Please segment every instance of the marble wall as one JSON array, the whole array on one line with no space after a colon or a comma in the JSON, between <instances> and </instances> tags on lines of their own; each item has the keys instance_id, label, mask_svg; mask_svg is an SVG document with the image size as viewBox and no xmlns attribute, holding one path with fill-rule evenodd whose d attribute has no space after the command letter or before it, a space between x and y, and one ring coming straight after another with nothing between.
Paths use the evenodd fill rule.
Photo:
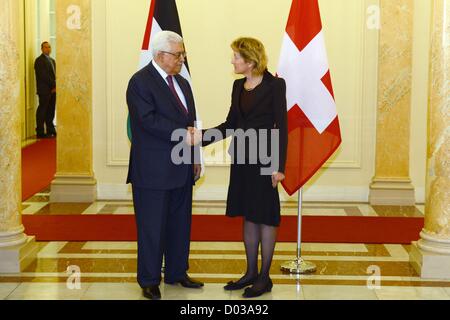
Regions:
<instances>
[{"instance_id":1,"label":"marble wall","mask_svg":"<svg viewBox=\"0 0 450 320\"><path fill-rule=\"evenodd\" d=\"M57 172L51 186L50 202L91 202L96 200L96 182L93 171L92 118L92 92L93 88L92 77L92 33L91 0L57 0L56 5L56 16L58 47L56 80L57 84L57 121L58 125L57 162Z\"/></svg>"},{"instance_id":2,"label":"marble wall","mask_svg":"<svg viewBox=\"0 0 450 320\"><path fill-rule=\"evenodd\" d=\"M17 1L13 0L1 0L0 5L0 123L0 216L0 241L1 243L2 233L19 232L20 234L23 230L20 216L21 208L21 138L19 97L20 82L19 81L19 57L17 44L18 36L18 20L16 15L17 11Z\"/></svg>"},{"instance_id":3,"label":"marble wall","mask_svg":"<svg viewBox=\"0 0 450 320\"><path fill-rule=\"evenodd\" d=\"M428 112L428 140L426 186L425 225L420 235L421 239L417 242L413 242L410 251L410 261L412 265L422 278L450 279L450 0L434 0L433 7L430 64L430 77L429 84L430 90Z\"/></svg>"},{"instance_id":4,"label":"marble wall","mask_svg":"<svg viewBox=\"0 0 450 320\"><path fill-rule=\"evenodd\" d=\"M58 0L56 4L58 49L57 64L57 114L58 132L57 175L85 175L89 176L93 175L92 162L92 83L91 32L91 0Z\"/></svg>"},{"instance_id":5,"label":"marble wall","mask_svg":"<svg viewBox=\"0 0 450 320\"><path fill-rule=\"evenodd\" d=\"M394 1L380 0L381 26L379 37L378 83L375 170L375 175L370 186L369 202L374 205L412 205L416 204L415 191L410 178L411 110L413 79L413 49L414 29L413 20L415 2L410 0L400 0Z\"/></svg>"},{"instance_id":6,"label":"marble wall","mask_svg":"<svg viewBox=\"0 0 450 320\"><path fill-rule=\"evenodd\" d=\"M427 180L426 207L425 232L439 238L450 239L450 0L435 0L434 5L434 10L430 72L430 84L428 140L429 138L427 157L428 161Z\"/></svg>"},{"instance_id":7,"label":"marble wall","mask_svg":"<svg viewBox=\"0 0 450 320\"><path fill-rule=\"evenodd\" d=\"M376 164L376 178L409 178L410 118L412 75L413 14L414 8L414 2L410 0L380 0L381 10L381 23L379 53L379 81L377 123Z\"/></svg>"}]
</instances>

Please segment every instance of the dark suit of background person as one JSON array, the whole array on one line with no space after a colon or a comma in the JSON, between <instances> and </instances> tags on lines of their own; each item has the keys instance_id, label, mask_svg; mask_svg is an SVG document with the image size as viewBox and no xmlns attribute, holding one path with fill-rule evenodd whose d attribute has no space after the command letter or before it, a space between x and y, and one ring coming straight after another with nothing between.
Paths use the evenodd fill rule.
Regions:
<instances>
[{"instance_id":1,"label":"dark suit of background person","mask_svg":"<svg viewBox=\"0 0 450 320\"><path fill-rule=\"evenodd\" d=\"M257 164L249 164L249 143L242 144L242 140L238 140L233 136L230 148L233 154L228 193L226 215L230 217L244 216L244 242L246 247L247 261L248 266L246 275L237 282L230 281L224 290L239 290L251 285L244 293L245 298L255 297L271 290L273 284L269 277L270 268L276 236L273 232L280 224L280 205L278 187L273 188L271 175L261 175L260 169L264 166L259 155ZM231 107L225 122L214 128L219 130L225 138L227 129L241 129L245 131L249 129L279 129L279 163L278 172L284 173L286 160L288 136L287 131L286 85L283 79L275 77L267 71L263 75L262 83L250 92L246 92L244 85L246 79L235 80L233 87ZM246 164L237 164L237 152L239 148L245 148ZM262 260L261 271L258 276L257 268L259 242L262 244ZM243 95L252 94L249 105L243 110L242 105ZM271 138L269 133L267 149L270 153ZM246 278L250 269L255 273L250 277ZM204 141L203 146L210 144L211 142ZM259 146L259 135L255 145ZM256 283L260 277L262 282ZM213 139L212 143L219 141ZM204 130L204 136L208 130Z\"/></svg>"},{"instance_id":2,"label":"dark suit of background person","mask_svg":"<svg viewBox=\"0 0 450 320\"><path fill-rule=\"evenodd\" d=\"M196 120L196 113L193 95L188 81L179 75L174 76L185 98L189 114L185 113L174 95L169 88L168 84L155 67L155 61L152 62L133 76L130 81L127 92L127 101L130 115L132 136L129 170L127 182L132 184L138 236L138 282L144 290L144 296L153 299L160 299L159 288L163 254L165 261L164 282L170 284L180 283L183 287L198 288L204 285L187 276L192 210L192 191L195 181L192 164L175 165L171 159L172 148L179 142L171 142L172 131L193 127Z\"/></svg>"},{"instance_id":3,"label":"dark suit of background person","mask_svg":"<svg viewBox=\"0 0 450 320\"><path fill-rule=\"evenodd\" d=\"M37 88L37 93L39 97L39 105L36 114L36 133L38 138L46 138L52 136L56 136L56 132L54 124L56 97L56 61L49 56L51 52L51 48L48 43L44 42L41 47L43 52L35 61L34 67L35 71ZM45 123L46 130L43 128Z\"/></svg>"}]
</instances>

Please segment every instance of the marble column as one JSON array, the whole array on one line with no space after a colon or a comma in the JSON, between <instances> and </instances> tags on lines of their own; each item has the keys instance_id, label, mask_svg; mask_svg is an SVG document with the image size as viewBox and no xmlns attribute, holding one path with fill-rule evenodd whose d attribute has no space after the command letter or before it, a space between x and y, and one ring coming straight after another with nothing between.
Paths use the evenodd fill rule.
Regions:
<instances>
[{"instance_id":1,"label":"marble column","mask_svg":"<svg viewBox=\"0 0 450 320\"><path fill-rule=\"evenodd\" d=\"M369 201L373 205L415 205L415 194L409 174L410 134L410 124L412 76L413 24L414 3L410 0L381 0L381 23L379 51L379 81L376 137L376 153L375 174L370 187Z\"/></svg>"},{"instance_id":2,"label":"marble column","mask_svg":"<svg viewBox=\"0 0 450 320\"><path fill-rule=\"evenodd\" d=\"M1 0L0 6L0 52L0 156L0 273L14 273L19 272L35 259L37 247L33 237L27 237L24 232L24 227L21 220L21 136L19 94L20 85L18 44L19 34L19 9L17 0Z\"/></svg>"},{"instance_id":3,"label":"marble column","mask_svg":"<svg viewBox=\"0 0 450 320\"><path fill-rule=\"evenodd\" d=\"M50 202L94 202L97 195L96 189L97 185L93 170L92 105L92 50L91 27L91 0L58 0L56 4L57 36L57 50L56 54L57 62L57 128L58 132L57 151L57 172L51 187Z\"/></svg>"},{"instance_id":4,"label":"marble column","mask_svg":"<svg viewBox=\"0 0 450 320\"><path fill-rule=\"evenodd\" d=\"M430 89L428 119L428 138L426 186L425 226L420 235L421 239L413 244L410 257L413 266L423 278L433 278L450 279L450 0L434 0L433 5L431 57L430 68Z\"/></svg>"}]
</instances>

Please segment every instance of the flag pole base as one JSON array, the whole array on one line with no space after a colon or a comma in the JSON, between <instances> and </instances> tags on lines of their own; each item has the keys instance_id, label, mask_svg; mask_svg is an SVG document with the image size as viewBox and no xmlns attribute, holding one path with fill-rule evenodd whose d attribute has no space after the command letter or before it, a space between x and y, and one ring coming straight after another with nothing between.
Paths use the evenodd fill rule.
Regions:
<instances>
[{"instance_id":1,"label":"flag pole base","mask_svg":"<svg viewBox=\"0 0 450 320\"><path fill-rule=\"evenodd\" d=\"M281 265L281 270L292 274L307 274L316 272L316 268L317 269L315 264L311 262L305 261L301 258L298 258L293 261L287 262Z\"/></svg>"}]
</instances>

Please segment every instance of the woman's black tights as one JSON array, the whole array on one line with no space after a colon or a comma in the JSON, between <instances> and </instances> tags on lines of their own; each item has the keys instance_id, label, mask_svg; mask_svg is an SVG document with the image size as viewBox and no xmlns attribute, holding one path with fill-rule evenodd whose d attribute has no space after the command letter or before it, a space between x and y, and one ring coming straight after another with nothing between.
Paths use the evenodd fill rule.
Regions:
<instances>
[{"instance_id":1,"label":"woman's black tights","mask_svg":"<svg viewBox=\"0 0 450 320\"><path fill-rule=\"evenodd\" d=\"M247 270L245 274L238 282L239 283L247 282L252 279L256 279L252 287L256 290L260 290L266 286L270 278L269 275L274 252L277 234L277 227L260 224L256 224L248 221L244 221L243 235L247 261ZM260 272L258 274L258 255L260 242L261 244L261 257L262 259Z\"/></svg>"}]
</instances>

